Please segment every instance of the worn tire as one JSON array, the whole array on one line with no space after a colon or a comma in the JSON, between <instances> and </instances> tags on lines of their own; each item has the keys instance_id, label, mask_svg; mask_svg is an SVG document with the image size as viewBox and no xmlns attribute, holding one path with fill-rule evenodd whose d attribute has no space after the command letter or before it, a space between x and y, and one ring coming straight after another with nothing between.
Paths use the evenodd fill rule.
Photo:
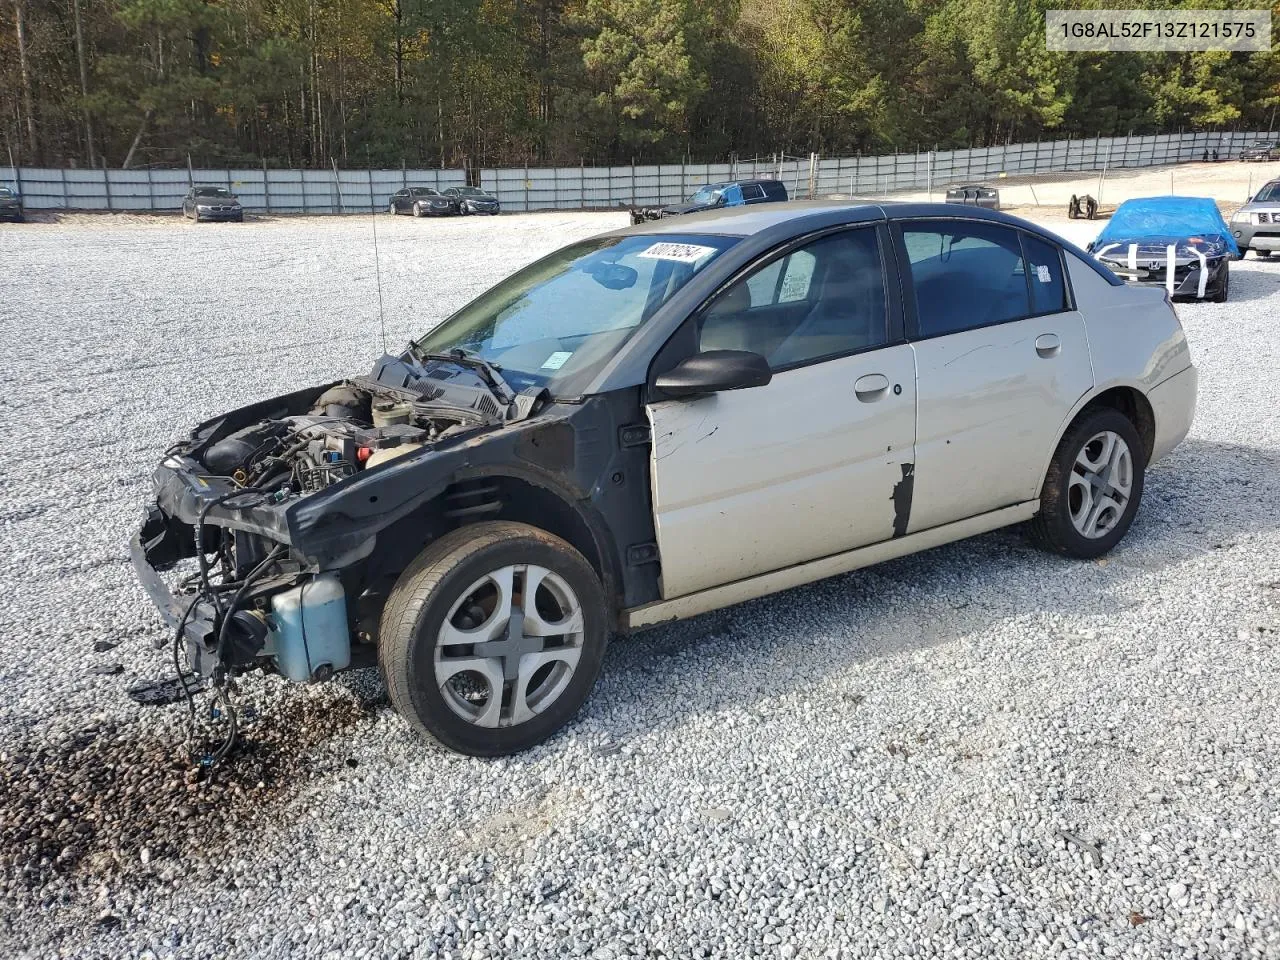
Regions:
<instances>
[{"instance_id":1,"label":"worn tire","mask_svg":"<svg viewBox=\"0 0 1280 960\"><path fill-rule=\"evenodd\" d=\"M1126 534L1140 506L1145 476L1145 447L1133 423L1122 412L1109 408L1091 408L1082 412L1066 431L1053 456L1042 487L1039 511L1028 526L1033 540L1045 550L1080 559L1092 559L1109 552ZM1119 522L1104 536L1094 539L1085 536L1077 530L1071 519L1068 491L1070 476L1077 457L1090 439L1104 431L1112 431L1122 438L1129 447L1133 465L1133 478L1130 496Z\"/></svg>"},{"instance_id":2,"label":"worn tire","mask_svg":"<svg viewBox=\"0 0 1280 960\"><path fill-rule=\"evenodd\" d=\"M580 553L562 539L524 523L496 521L473 524L450 532L427 547L400 576L390 594L381 617L378 651L379 665L393 705L419 735L436 740L449 749L472 756L501 756L523 751L550 737L575 716L596 683L609 637L609 623L604 591L597 575ZM583 612L584 632L580 659L564 690L541 712L525 722L507 726L481 727L462 718L449 707L435 679L434 659L440 628L453 606L476 580L504 565L535 562L563 578L576 595Z\"/></svg>"}]
</instances>

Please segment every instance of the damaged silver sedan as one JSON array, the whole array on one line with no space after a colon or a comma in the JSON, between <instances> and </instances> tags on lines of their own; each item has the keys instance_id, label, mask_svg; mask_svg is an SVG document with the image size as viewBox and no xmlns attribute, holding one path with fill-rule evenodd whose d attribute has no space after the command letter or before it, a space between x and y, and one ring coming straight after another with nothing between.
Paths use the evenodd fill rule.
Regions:
<instances>
[{"instance_id":1,"label":"damaged silver sedan","mask_svg":"<svg viewBox=\"0 0 1280 960\"><path fill-rule=\"evenodd\" d=\"M191 671L225 692L232 678L258 668L310 683L355 666L378 665L395 706L416 731L464 754L501 755L529 748L564 726L590 695L610 636L699 613L1023 521L1044 547L1075 558L1099 557L1123 538L1141 504L1144 470L1186 436L1194 411L1197 378L1180 324L1162 290L1127 286L1087 254L1030 224L996 212L937 204L861 205L809 203L747 207L645 223L569 246L518 272L367 373L251 405L206 422L169 450L154 475L155 500L134 546L134 563Z\"/></svg>"}]
</instances>

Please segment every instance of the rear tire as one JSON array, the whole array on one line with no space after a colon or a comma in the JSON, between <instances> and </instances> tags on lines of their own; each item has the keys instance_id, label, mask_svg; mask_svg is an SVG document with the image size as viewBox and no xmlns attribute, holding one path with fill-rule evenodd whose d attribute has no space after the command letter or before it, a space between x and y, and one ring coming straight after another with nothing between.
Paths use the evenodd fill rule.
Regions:
<instances>
[{"instance_id":1,"label":"rear tire","mask_svg":"<svg viewBox=\"0 0 1280 960\"><path fill-rule=\"evenodd\" d=\"M1044 549L1071 557L1090 560L1109 552L1126 534L1140 506L1145 474L1145 447L1133 423L1120 412L1106 407L1084 411L1065 433L1056 450L1044 480L1039 511L1030 523L1031 538Z\"/></svg>"},{"instance_id":2,"label":"rear tire","mask_svg":"<svg viewBox=\"0 0 1280 960\"><path fill-rule=\"evenodd\" d=\"M525 750L553 735L577 713L596 683L609 635L607 608L600 580L582 555L565 541L535 527L515 522L484 522L454 530L428 546L400 576L381 615L378 661L393 705L419 735L436 740L449 749L472 756L501 756Z\"/></svg>"}]
</instances>

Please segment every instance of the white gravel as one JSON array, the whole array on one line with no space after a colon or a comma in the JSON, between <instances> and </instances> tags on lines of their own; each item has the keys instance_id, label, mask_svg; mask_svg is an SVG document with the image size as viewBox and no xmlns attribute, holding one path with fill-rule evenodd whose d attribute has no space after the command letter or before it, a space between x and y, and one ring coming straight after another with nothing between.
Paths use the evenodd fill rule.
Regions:
<instances>
[{"instance_id":1,"label":"white gravel","mask_svg":"<svg viewBox=\"0 0 1280 960\"><path fill-rule=\"evenodd\" d=\"M123 695L127 685L167 673L162 630L127 565L127 548L159 451L194 422L232 406L368 367L380 345L368 217L198 226L96 219L0 228L0 382L0 955L98 957L984 957L1280 957L1280 304L1280 263L1234 263L1231 303L1180 307L1201 373L1200 411L1190 439L1150 474L1141 515L1121 549L1097 564L1062 561L1031 549L1013 529L639 635L611 648L601 683L580 720L546 745L516 758L479 762L427 748L411 737L367 672L314 688L250 678L242 696L258 710L237 760L205 784L188 772L181 746L183 707L139 708ZM445 221L378 218L388 336L393 348L508 271L549 249L620 223L619 215L553 214Z\"/></svg>"}]
</instances>

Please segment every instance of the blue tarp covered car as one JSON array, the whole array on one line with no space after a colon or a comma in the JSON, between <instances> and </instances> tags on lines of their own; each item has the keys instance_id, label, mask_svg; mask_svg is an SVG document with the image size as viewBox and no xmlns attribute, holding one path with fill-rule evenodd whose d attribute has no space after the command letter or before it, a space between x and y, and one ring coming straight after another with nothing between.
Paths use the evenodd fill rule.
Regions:
<instances>
[{"instance_id":1,"label":"blue tarp covered car","mask_svg":"<svg viewBox=\"0 0 1280 960\"><path fill-rule=\"evenodd\" d=\"M1241 255L1214 200L1207 198L1163 196L1129 200L1120 205L1098 237L1088 247L1095 257L1127 281L1164 284L1170 296L1225 302L1229 294L1229 261Z\"/></svg>"}]
</instances>

